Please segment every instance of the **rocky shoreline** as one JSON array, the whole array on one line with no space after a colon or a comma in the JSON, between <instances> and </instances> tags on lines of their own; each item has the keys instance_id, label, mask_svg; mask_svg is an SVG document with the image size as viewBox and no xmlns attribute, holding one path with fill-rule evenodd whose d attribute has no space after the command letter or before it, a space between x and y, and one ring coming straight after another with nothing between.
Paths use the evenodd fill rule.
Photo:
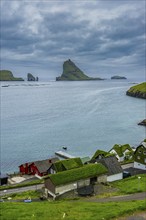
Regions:
<instances>
[{"instance_id":1,"label":"rocky shoreline","mask_svg":"<svg viewBox=\"0 0 146 220\"><path fill-rule=\"evenodd\" d=\"M143 83L133 86L126 92L126 95L138 98L146 99L146 82L143 82Z\"/></svg>"},{"instance_id":2,"label":"rocky shoreline","mask_svg":"<svg viewBox=\"0 0 146 220\"><path fill-rule=\"evenodd\" d=\"M138 125L146 126L146 119L144 119L144 120L138 123Z\"/></svg>"}]
</instances>

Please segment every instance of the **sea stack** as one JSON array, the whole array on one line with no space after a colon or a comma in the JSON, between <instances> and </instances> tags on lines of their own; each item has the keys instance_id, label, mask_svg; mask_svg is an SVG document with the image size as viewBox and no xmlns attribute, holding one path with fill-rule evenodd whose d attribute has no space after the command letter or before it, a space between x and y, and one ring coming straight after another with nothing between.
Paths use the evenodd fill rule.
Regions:
<instances>
[{"instance_id":1,"label":"sea stack","mask_svg":"<svg viewBox=\"0 0 146 220\"><path fill-rule=\"evenodd\" d=\"M38 77L35 78L31 73L28 73L27 76L27 81L38 81Z\"/></svg>"},{"instance_id":2,"label":"sea stack","mask_svg":"<svg viewBox=\"0 0 146 220\"><path fill-rule=\"evenodd\" d=\"M70 60L65 61L63 64L63 72L61 76L57 77L56 76L56 81L76 81L91 80L101 80L101 78L93 78L88 76L81 70L69 59Z\"/></svg>"}]
</instances>

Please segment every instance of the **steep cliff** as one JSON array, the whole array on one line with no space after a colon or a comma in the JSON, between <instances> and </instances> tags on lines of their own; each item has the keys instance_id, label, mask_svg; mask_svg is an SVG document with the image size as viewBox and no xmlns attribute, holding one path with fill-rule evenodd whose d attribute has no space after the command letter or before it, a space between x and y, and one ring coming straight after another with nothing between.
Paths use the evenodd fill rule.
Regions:
<instances>
[{"instance_id":1,"label":"steep cliff","mask_svg":"<svg viewBox=\"0 0 146 220\"><path fill-rule=\"evenodd\" d=\"M61 76L57 77L56 76L56 81L74 81L89 80L99 80L102 78L93 78L86 75L69 59L70 60L65 61L63 65L63 72Z\"/></svg>"}]
</instances>

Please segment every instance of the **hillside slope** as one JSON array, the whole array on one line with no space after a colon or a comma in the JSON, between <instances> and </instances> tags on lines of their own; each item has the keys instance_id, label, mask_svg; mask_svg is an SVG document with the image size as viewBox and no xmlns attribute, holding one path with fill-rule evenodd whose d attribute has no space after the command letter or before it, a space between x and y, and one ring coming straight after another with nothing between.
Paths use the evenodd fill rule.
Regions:
<instances>
[{"instance_id":1,"label":"hillside slope","mask_svg":"<svg viewBox=\"0 0 146 220\"><path fill-rule=\"evenodd\" d=\"M146 99L146 82L143 82L143 83L133 86L126 92L126 95L134 97Z\"/></svg>"},{"instance_id":2,"label":"hillside slope","mask_svg":"<svg viewBox=\"0 0 146 220\"><path fill-rule=\"evenodd\" d=\"M57 77L56 76L56 81L74 81L89 80L99 80L102 78L93 78L88 76L84 74L82 70L80 70L70 59L66 61L65 61L63 65L63 72L61 76Z\"/></svg>"},{"instance_id":3,"label":"hillside slope","mask_svg":"<svg viewBox=\"0 0 146 220\"><path fill-rule=\"evenodd\" d=\"M24 81L24 79L22 78L18 78L13 76L12 72L8 70L0 70L0 81Z\"/></svg>"}]
</instances>

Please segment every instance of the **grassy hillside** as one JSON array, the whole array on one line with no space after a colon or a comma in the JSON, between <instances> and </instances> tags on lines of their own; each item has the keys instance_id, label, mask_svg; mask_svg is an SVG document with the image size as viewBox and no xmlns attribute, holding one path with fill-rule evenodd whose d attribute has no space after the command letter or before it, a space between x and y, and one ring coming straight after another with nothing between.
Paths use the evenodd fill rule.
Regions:
<instances>
[{"instance_id":1,"label":"grassy hillside","mask_svg":"<svg viewBox=\"0 0 146 220\"><path fill-rule=\"evenodd\" d=\"M73 81L88 80L96 80L101 78L93 78L86 75L69 59L70 60L65 61L63 65L63 72L61 76L60 77L56 77L56 80L59 81Z\"/></svg>"},{"instance_id":2,"label":"grassy hillside","mask_svg":"<svg viewBox=\"0 0 146 220\"><path fill-rule=\"evenodd\" d=\"M146 99L146 82L143 82L143 83L133 86L126 92L127 95L135 97L142 98Z\"/></svg>"},{"instance_id":3,"label":"grassy hillside","mask_svg":"<svg viewBox=\"0 0 146 220\"><path fill-rule=\"evenodd\" d=\"M0 70L0 81L25 81L21 78L18 78L14 77L11 71L7 70Z\"/></svg>"},{"instance_id":4,"label":"grassy hillside","mask_svg":"<svg viewBox=\"0 0 146 220\"><path fill-rule=\"evenodd\" d=\"M70 220L100 220L104 219L105 220L109 220L127 214L133 214L133 212L140 210L145 210L146 199L142 201L117 202L100 203L72 201L64 202L66 201L54 202L34 202L27 204L29 203L15 203L9 202L5 203L5 202L1 204L1 220L9 220L7 219L16 220L32 220L30 219L39 220L59 220L63 219Z\"/></svg>"}]
</instances>

